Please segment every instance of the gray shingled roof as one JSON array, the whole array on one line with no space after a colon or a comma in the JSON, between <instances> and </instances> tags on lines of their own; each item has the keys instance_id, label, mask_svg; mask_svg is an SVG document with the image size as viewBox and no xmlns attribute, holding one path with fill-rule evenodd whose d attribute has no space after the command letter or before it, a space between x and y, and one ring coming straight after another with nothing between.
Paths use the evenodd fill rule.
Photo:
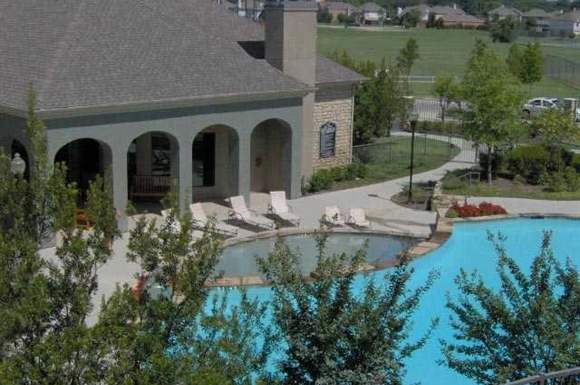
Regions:
<instances>
[{"instance_id":1,"label":"gray shingled roof","mask_svg":"<svg viewBox=\"0 0 580 385\"><path fill-rule=\"evenodd\" d=\"M173 0L169 1L149 0L0 0L0 106L23 110L27 83L32 82L38 94L39 110L49 110L152 102L193 98L255 94L268 94L274 92L301 92L306 88L303 84L283 74L264 61L253 59L236 41L241 35L245 40L259 39L261 35L252 22L229 13L224 7L205 0Z\"/></svg>"},{"instance_id":2,"label":"gray shingled roof","mask_svg":"<svg viewBox=\"0 0 580 385\"><path fill-rule=\"evenodd\" d=\"M346 83L357 83L365 80L365 77L356 72L349 69L327 58L322 57L318 57L316 75L316 80L317 84Z\"/></svg>"},{"instance_id":3,"label":"gray shingled roof","mask_svg":"<svg viewBox=\"0 0 580 385\"><path fill-rule=\"evenodd\" d=\"M523 14L524 17L537 18L546 18L550 17L550 13L549 15L545 10L537 8L535 8L528 11Z\"/></svg>"},{"instance_id":4,"label":"gray shingled roof","mask_svg":"<svg viewBox=\"0 0 580 385\"><path fill-rule=\"evenodd\" d=\"M501 17L514 16L518 17L522 15L522 12L515 8L506 6L502 5L490 11L489 12L490 15L497 15Z\"/></svg>"},{"instance_id":5,"label":"gray shingled roof","mask_svg":"<svg viewBox=\"0 0 580 385\"><path fill-rule=\"evenodd\" d=\"M52 0L0 0L0 106L11 109L24 110L27 84L32 82L38 95L38 107L41 111L140 104L206 98L278 93L301 93L307 88L304 84L282 73L264 61L252 57L240 46L239 41L263 41L263 26L228 12L225 6L209 0ZM332 67L326 75L351 76ZM331 67L325 60L321 67Z\"/></svg>"},{"instance_id":6,"label":"gray shingled roof","mask_svg":"<svg viewBox=\"0 0 580 385\"><path fill-rule=\"evenodd\" d=\"M364 12L377 12L384 11L384 8L373 2L366 2L359 8Z\"/></svg>"}]
</instances>

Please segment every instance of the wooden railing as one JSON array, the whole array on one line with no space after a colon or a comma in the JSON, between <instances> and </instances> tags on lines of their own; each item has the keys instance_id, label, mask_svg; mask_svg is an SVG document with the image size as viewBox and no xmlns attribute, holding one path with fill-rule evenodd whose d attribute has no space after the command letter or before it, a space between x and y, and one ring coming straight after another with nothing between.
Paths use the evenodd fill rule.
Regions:
<instances>
[{"instance_id":1,"label":"wooden railing","mask_svg":"<svg viewBox=\"0 0 580 385\"><path fill-rule=\"evenodd\" d=\"M574 385L580 383L580 367L574 367L576 368L566 369L562 370L545 374L541 373L537 375L528 377L523 379L512 382L507 383L502 385L546 385L550 384L567 385Z\"/></svg>"},{"instance_id":2,"label":"wooden railing","mask_svg":"<svg viewBox=\"0 0 580 385\"><path fill-rule=\"evenodd\" d=\"M135 175L132 180L130 193L131 199L135 197L163 197L171 190L171 176L140 175Z\"/></svg>"}]
</instances>

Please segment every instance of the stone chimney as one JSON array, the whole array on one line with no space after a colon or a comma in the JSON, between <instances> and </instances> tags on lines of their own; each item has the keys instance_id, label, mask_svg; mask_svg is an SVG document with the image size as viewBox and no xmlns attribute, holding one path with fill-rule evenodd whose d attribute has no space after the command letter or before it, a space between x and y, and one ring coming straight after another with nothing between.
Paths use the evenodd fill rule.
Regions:
<instances>
[{"instance_id":1,"label":"stone chimney","mask_svg":"<svg viewBox=\"0 0 580 385\"><path fill-rule=\"evenodd\" d=\"M317 1L266 0L264 7L265 33L265 58L268 63L288 75L314 89L316 84L317 44L317 23L316 16L318 9ZM313 90L302 98L302 123L301 132L302 136L301 161L302 176L307 179L312 173L312 141L314 129L314 111L315 95Z\"/></svg>"},{"instance_id":2,"label":"stone chimney","mask_svg":"<svg viewBox=\"0 0 580 385\"><path fill-rule=\"evenodd\" d=\"M317 28L316 23L317 3L313 1L266 0L264 8L265 20L265 59L273 66L287 74L308 85L315 85L316 63L317 59L316 46Z\"/></svg>"}]
</instances>

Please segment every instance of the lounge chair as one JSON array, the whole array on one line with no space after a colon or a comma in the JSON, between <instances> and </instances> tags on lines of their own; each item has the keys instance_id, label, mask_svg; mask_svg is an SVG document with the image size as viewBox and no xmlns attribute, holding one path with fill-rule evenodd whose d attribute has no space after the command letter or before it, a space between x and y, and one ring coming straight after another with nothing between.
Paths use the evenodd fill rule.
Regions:
<instances>
[{"instance_id":1,"label":"lounge chair","mask_svg":"<svg viewBox=\"0 0 580 385\"><path fill-rule=\"evenodd\" d=\"M177 233L181 232L181 224L179 221L179 217L175 216L172 223L171 224L171 231L175 233ZM168 210L162 210L161 213L162 218L164 223L168 223L170 219L171 214L171 210L167 209Z\"/></svg>"},{"instance_id":2,"label":"lounge chair","mask_svg":"<svg viewBox=\"0 0 580 385\"><path fill-rule=\"evenodd\" d=\"M256 214L247 208L245 201L243 196L235 196L228 199L231 206L230 217L256 227L267 229L269 230L274 229L275 225L274 221L260 215Z\"/></svg>"},{"instance_id":3,"label":"lounge chair","mask_svg":"<svg viewBox=\"0 0 580 385\"><path fill-rule=\"evenodd\" d=\"M346 222L347 224L355 227L364 228L369 228L370 226L370 222L366 219L366 215L364 210L359 208L354 208L349 210L349 213L348 218Z\"/></svg>"},{"instance_id":4,"label":"lounge chair","mask_svg":"<svg viewBox=\"0 0 580 385\"><path fill-rule=\"evenodd\" d=\"M286 193L283 191L270 191L270 197L271 201L268 209L269 213L273 214L282 220L290 223L296 226L300 226L300 218L296 214L292 213L287 203L286 197Z\"/></svg>"},{"instance_id":5,"label":"lounge chair","mask_svg":"<svg viewBox=\"0 0 580 385\"><path fill-rule=\"evenodd\" d=\"M236 237L238 233L238 229L234 226L229 225L221 222L211 222L207 216L205 212L201 203L195 203L190 205L190 210L192 217L192 226L197 229L201 230L205 230L206 227L211 224L213 231L218 234L228 237Z\"/></svg>"},{"instance_id":6,"label":"lounge chair","mask_svg":"<svg viewBox=\"0 0 580 385\"><path fill-rule=\"evenodd\" d=\"M325 208L325 212L323 216L323 222L324 222L333 226L344 226L345 224L344 218L339 209L337 206L330 206Z\"/></svg>"}]
</instances>

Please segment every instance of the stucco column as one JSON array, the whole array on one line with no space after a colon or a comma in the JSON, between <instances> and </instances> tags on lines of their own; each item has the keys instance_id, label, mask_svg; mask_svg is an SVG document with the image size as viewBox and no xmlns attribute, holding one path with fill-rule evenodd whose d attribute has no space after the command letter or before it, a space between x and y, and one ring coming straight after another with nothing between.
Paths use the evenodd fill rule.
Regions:
<instances>
[{"instance_id":1,"label":"stucco column","mask_svg":"<svg viewBox=\"0 0 580 385\"><path fill-rule=\"evenodd\" d=\"M126 214L128 199L127 148L124 146L120 146L112 149L112 170L113 192L113 202L118 218L118 224L121 231L128 231L128 222Z\"/></svg>"},{"instance_id":2,"label":"stucco column","mask_svg":"<svg viewBox=\"0 0 580 385\"><path fill-rule=\"evenodd\" d=\"M239 155L237 176L238 182L238 194L244 196L249 206L251 186L251 169L252 165L251 152L251 133L240 135L238 154Z\"/></svg>"},{"instance_id":3,"label":"stucco column","mask_svg":"<svg viewBox=\"0 0 580 385\"><path fill-rule=\"evenodd\" d=\"M179 177L178 181L179 205L182 213L189 209L189 206L192 202L192 144L193 143L188 140L179 139L178 172Z\"/></svg>"}]
</instances>

